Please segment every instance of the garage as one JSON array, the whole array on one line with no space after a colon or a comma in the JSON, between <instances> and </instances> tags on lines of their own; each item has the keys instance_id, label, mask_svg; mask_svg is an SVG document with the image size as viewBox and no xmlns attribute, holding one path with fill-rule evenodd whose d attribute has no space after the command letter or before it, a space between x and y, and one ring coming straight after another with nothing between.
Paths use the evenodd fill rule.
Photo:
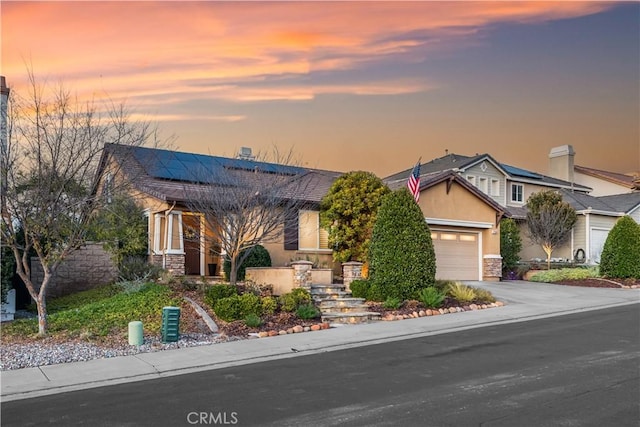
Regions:
<instances>
[{"instance_id":1,"label":"garage","mask_svg":"<svg viewBox=\"0 0 640 427\"><path fill-rule=\"evenodd\" d=\"M480 236L478 232L467 232L444 230L432 230L431 235L436 256L436 278L444 280L480 280L479 244Z\"/></svg>"}]
</instances>

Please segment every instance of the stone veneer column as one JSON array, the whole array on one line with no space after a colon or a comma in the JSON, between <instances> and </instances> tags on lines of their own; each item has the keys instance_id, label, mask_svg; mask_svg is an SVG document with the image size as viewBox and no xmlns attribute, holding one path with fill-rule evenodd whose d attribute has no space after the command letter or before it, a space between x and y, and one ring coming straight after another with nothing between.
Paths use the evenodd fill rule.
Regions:
<instances>
[{"instance_id":1,"label":"stone veneer column","mask_svg":"<svg viewBox=\"0 0 640 427\"><path fill-rule=\"evenodd\" d=\"M303 260L293 261L291 264L294 270L294 279L293 288L304 288L310 291L312 279L311 271L313 264L312 262Z\"/></svg>"},{"instance_id":2,"label":"stone veneer column","mask_svg":"<svg viewBox=\"0 0 640 427\"><path fill-rule=\"evenodd\" d=\"M362 279L362 272L363 262L351 261L342 264L343 274L343 283L345 287L345 291L350 291L350 285L354 280L358 280Z\"/></svg>"},{"instance_id":3,"label":"stone veneer column","mask_svg":"<svg viewBox=\"0 0 640 427\"><path fill-rule=\"evenodd\" d=\"M502 276L502 257L499 255L484 255L483 260L483 280L488 281L499 281Z\"/></svg>"},{"instance_id":4,"label":"stone veneer column","mask_svg":"<svg viewBox=\"0 0 640 427\"><path fill-rule=\"evenodd\" d=\"M167 254L166 257L165 269L174 274L180 276L185 275L185 254Z\"/></svg>"}]
</instances>

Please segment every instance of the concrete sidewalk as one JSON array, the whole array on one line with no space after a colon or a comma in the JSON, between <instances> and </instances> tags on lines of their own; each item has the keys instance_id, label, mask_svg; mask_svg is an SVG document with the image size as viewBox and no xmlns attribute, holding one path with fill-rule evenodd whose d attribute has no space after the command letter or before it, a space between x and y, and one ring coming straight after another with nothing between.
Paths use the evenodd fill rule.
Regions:
<instances>
[{"instance_id":1,"label":"concrete sidewalk","mask_svg":"<svg viewBox=\"0 0 640 427\"><path fill-rule=\"evenodd\" d=\"M103 359L0 372L2 402L95 387L164 377L181 374L299 356L412 338L458 331L486 326L525 321L580 312L640 303L640 289L612 289L572 287L520 281L508 282L465 282L471 285L490 290L498 300L503 301L506 305L502 307L398 321L382 321L371 324L339 326L321 331L231 342Z\"/></svg>"}]
</instances>

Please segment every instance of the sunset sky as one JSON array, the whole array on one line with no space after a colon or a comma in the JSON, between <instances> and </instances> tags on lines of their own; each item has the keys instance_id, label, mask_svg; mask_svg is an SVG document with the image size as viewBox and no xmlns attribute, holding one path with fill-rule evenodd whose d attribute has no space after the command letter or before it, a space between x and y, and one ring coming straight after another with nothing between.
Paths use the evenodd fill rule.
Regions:
<instances>
[{"instance_id":1,"label":"sunset sky","mask_svg":"<svg viewBox=\"0 0 640 427\"><path fill-rule=\"evenodd\" d=\"M640 169L640 3L554 2L250 2L17 2L1 1L1 72L14 92L23 90L29 66L40 80L63 83L80 95L123 101L141 117L158 122L164 136L176 135L176 149L231 157L244 145L256 151L293 148L307 166L340 171L369 170L383 177L413 166L420 156L424 162L451 152L466 155L488 153L501 162L547 174L549 148L570 143L576 151L575 164L625 173Z\"/></svg>"}]
</instances>

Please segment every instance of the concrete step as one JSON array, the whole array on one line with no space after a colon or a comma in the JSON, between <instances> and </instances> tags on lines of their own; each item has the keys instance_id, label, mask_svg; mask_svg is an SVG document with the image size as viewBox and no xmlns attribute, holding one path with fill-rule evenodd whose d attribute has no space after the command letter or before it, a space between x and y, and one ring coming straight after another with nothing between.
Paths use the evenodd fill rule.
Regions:
<instances>
[{"instance_id":1,"label":"concrete step","mask_svg":"<svg viewBox=\"0 0 640 427\"><path fill-rule=\"evenodd\" d=\"M312 297L314 301L318 302L326 300L332 300L351 297L351 292L340 291L339 292L327 293L312 293Z\"/></svg>"},{"instance_id":2,"label":"concrete step","mask_svg":"<svg viewBox=\"0 0 640 427\"><path fill-rule=\"evenodd\" d=\"M320 303L320 309L327 308L327 309L334 308L342 307L357 306L364 305L366 299L362 298L345 297L345 298L334 299L322 300Z\"/></svg>"},{"instance_id":3,"label":"concrete step","mask_svg":"<svg viewBox=\"0 0 640 427\"><path fill-rule=\"evenodd\" d=\"M312 284L311 287L310 292L312 295L317 294L328 294L340 292L345 292L345 286L340 284L322 285L316 285Z\"/></svg>"},{"instance_id":4,"label":"concrete step","mask_svg":"<svg viewBox=\"0 0 640 427\"><path fill-rule=\"evenodd\" d=\"M322 321L325 322L345 324L350 324L367 323L371 321L377 321L381 319L380 313L374 312L355 312L351 313L338 313L322 314Z\"/></svg>"},{"instance_id":5,"label":"concrete step","mask_svg":"<svg viewBox=\"0 0 640 427\"><path fill-rule=\"evenodd\" d=\"M356 313L366 312L369 308L369 306L365 304L360 305L346 306L341 306L326 308L319 308L323 314Z\"/></svg>"}]
</instances>

